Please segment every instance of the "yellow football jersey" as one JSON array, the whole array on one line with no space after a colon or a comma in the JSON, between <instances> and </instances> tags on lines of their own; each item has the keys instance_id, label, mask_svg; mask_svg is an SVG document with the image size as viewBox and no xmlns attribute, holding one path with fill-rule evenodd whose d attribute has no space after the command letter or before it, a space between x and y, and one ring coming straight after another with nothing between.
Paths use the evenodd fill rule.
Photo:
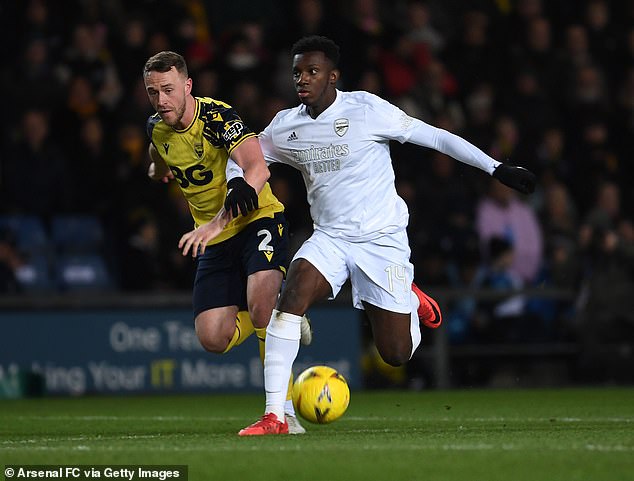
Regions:
<instances>
[{"instance_id":1,"label":"yellow football jersey","mask_svg":"<svg viewBox=\"0 0 634 481\"><path fill-rule=\"evenodd\" d=\"M176 130L164 123L158 114L151 115L147 123L147 132L158 153L170 168L187 201L196 226L210 222L223 206L227 191L226 182L226 172L227 161L232 151L245 140L256 135L243 122L235 110L226 103L206 97L196 97L196 111L192 123L184 130ZM272 217L276 213L285 209L272 192L268 181L259 194L259 208L244 216L240 215L229 223L218 237L212 240L209 244L216 244L233 236L254 220L265 217Z\"/></svg>"}]
</instances>

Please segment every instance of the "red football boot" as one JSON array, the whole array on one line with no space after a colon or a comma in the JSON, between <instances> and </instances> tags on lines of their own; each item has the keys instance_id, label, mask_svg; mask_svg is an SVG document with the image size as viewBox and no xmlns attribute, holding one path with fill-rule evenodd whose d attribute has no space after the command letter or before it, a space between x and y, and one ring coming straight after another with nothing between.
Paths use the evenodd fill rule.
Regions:
<instances>
[{"instance_id":1,"label":"red football boot","mask_svg":"<svg viewBox=\"0 0 634 481\"><path fill-rule=\"evenodd\" d=\"M269 435L276 434L289 434L289 428L286 420L283 422L279 421L277 416L272 413L267 413L261 417L258 421L239 431L238 435L243 436Z\"/></svg>"},{"instance_id":2,"label":"red football boot","mask_svg":"<svg viewBox=\"0 0 634 481\"><path fill-rule=\"evenodd\" d=\"M442 317L440 309L436 301L423 292L416 284L412 283L412 289L418 298L419 300L419 306L417 312L421 323L427 327L432 328L438 328L442 322Z\"/></svg>"}]
</instances>

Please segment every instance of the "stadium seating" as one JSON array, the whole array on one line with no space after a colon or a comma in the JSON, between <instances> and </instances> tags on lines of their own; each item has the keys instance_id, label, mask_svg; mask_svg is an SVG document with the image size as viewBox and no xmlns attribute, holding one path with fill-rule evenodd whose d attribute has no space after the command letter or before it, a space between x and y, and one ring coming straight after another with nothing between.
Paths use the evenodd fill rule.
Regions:
<instances>
[{"instance_id":1,"label":"stadium seating","mask_svg":"<svg viewBox=\"0 0 634 481\"><path fill-rule=\"evenodd\" d=\"M104 232L100 221L97 217L86 215L57 215L52 218L51 223L51 233L53 244L57 252L61 254L92 254L101 252L104 242Z\"/></svg>"},{"instance_id":2,"label":"stadium seating","mask_svg":"<svg viewBox=\"0 0 634 481\"><path fill-rule=\"evenodd\" d=\"M47 293L81 291L100 291L112 289L114 284L103 256L104 234L100 220L94 216L84 215L58 215L51 218L49 230L43 220L36 216L26 215L0 215L0 229L6 229L12 232L16 247L23 256L25 263L14 273L24 293Z\"/></svg>"},{"instance_id":3,"label":"stadium seating","mask_svg":"<svg viewBox=\"0 0 634 481\"><path fill-rule=\"evenodd\" d=\"M21 253L28 254L40 255L48 252L50 247L50 239L44 224L39 217L30 215L6 215L0 217L0 228L6 228L14 233L16 241L16 246Z\"/></svg>"},{"instance_id":4,"label":"stadium seating","mask_svg":"<svg viewBox=\"0 0 634 481\"><path fill-rule=\"evenodd\" d=\"M34 254L27 257L25 264L18 269L16 273L17 280L23 292L28 293L53 293L58 289L52 278L50 268L50 262L48 254Z\"/></svg>"},{"instance_id":5,"label":"stadium seating","mask_svg":"<svg viewBox=\"0 0 634 481\"><path fill-rule=\"evenodd\" d=\"M112 289L113 285L112 280L105 262L102 256L94 254L60 254L56 256L55 269L55 280L58 287L62 292L81 291L106 291Z\"/></svg>"}]
</instances>

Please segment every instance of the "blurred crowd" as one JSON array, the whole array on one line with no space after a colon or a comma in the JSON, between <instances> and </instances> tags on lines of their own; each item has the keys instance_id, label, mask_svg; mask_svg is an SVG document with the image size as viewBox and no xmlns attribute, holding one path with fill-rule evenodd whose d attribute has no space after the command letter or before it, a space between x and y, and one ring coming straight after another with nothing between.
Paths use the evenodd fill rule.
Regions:
<instances>
[{"instance_id":1,"label":"blurred crowd","mask_svg":"<svg viewBox=\"0 0 634 481\"><path fill-rule=\"evenodd\" d=\"M193 261L180 255L176 245L179 237L193 225L177 186L154 183L146 177L148 140L144 124L151 112L140 73L147 57L169 48L186 56L196 96L211 96L232 104L254 132L263 129L278 110L298 104L291 80L290 45L304 34L324 34L341 46L341 90L367 90L390 100L411 115L466 138L498 160L525 166L540 177L537 193L523 198L478 171L431 150L396 143L392 148L398 190L411 209L409 232L417 283L428 288L494 289L559 288L575 291L575 303L512 296L486 303L469 298L453 303L446 316L452 342L497 338L565 338L581 324L585 337L631 335L634 324L634 208L634 0L345 0L270 0L231 2L204 0L80 0L65 1L27 0L1 4L4 63L0 80L5 110L0 167L0 214L37 216L48 230L58 214L93 216L103 225L102 254L114 288L123 291L189 290ZM301 177L282 166L273 166L271 185L286 206L295 248L310 234L311 226ZM0 237L1 291L20 291L20 266L29 260L6 228Z\"/></svg>"}]
</instances>

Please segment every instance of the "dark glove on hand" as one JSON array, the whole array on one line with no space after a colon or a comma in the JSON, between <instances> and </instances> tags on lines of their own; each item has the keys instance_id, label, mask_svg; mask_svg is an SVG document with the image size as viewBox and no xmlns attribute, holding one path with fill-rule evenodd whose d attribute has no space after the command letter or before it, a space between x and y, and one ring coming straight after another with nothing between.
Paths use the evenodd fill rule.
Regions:
<instances>
[{"instance_id":1,"label":"dark glove on hand","mask_svg":"<svg viewBox=\"0 0 634 481\"><path fill-rule=\"evenodd\" d=\"M500 164L494 171L492 175L502 183L524 194L534 193L536 181L536 176L528 170L522 167L509 165L510 164Z\"/></svg>"},{"instance_id":2,"label":"dark glove on hand","mask_svg":"<svg viewBox=\"0 0 634 481\"><path fill-rule=\"evenodd\" d=\"M244 178L240 177L236 177L227 182L227 195L224 204L225 209L228 213L230 210L234 218L238 216L238 210L242 215L246 215L251 211L258 208L258 195L255 189L246 182Z\"/></svg>"}]
</instances>

